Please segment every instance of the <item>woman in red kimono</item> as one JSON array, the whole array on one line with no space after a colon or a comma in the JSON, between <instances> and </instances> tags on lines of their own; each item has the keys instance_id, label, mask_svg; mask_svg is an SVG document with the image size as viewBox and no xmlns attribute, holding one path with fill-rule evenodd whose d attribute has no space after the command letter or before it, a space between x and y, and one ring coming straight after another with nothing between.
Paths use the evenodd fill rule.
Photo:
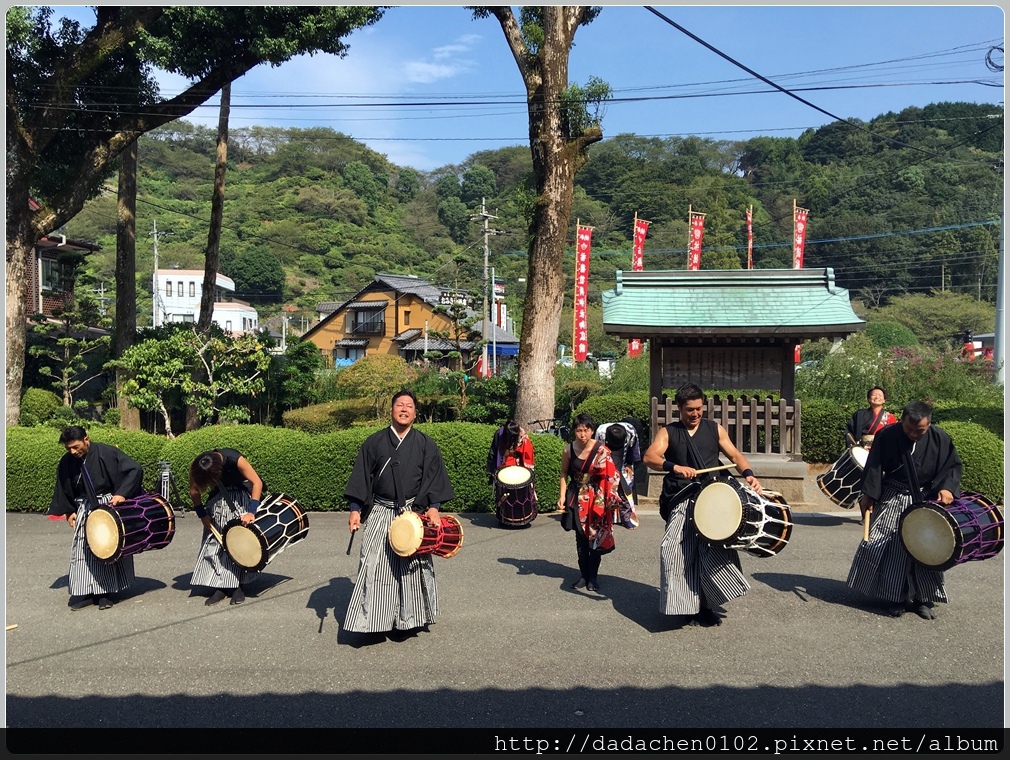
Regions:
<instances>
[{"instance_id":1,"label":"woman in red kimono","mask_svg":"<svg viewBox=\"0 0 1010 760\"><path fill-rule=\"evenodd\" d=\"M561 464L559 510L578 509L579 520L575 530L579 565L581 577L570 585L574 589L585 587L590 591L601 593L597 576L602 556L615 548L613 532L613 517L622 500L619 491L619 474L612 460L610 450L601 442L593 440L596 426L592 416L580 413L573 421L574 441L564 451Z\"/></svg>"},{"instance_id":2,"label":"woman in red kimono","mask_svg":"<svg viewBox=\"0 0 1010 760\"><path fill-rule=\"evenodd\" d=\"M501 525L508 527L526 527L538 516L537 499L533 484L534 456L533 446L525 430L513 419L496 431L488 453L486 468L489 478L495 487L496 514ZM528 469L528 474L521 470L508 473L515 482L503 483L499 476L500 471L508 467L520 467ZM516 481L516 473L521 477Z\"/></svg>"}]
</instances>

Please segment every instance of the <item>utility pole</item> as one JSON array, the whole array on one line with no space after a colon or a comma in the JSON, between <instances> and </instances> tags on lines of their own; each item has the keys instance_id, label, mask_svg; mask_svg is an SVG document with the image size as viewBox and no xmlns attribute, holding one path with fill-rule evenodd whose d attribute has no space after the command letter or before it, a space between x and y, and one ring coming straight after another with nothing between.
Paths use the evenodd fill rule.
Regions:
<instances>
[{"instance_id":1,"label":"utility pole","mask_svg":"<svg viewBox=\"0 0 1010 760\"><path fill-rule=\"evenodd\" d=\"M488 239L490 235L505 234L501 231L488 228L488 220L499 218L486 212L485 198L482 198L481 210L479 214L469 216L470 221L483 220L483 252L484 256L483 267L482 333L483 348L482 353L482 371L486 373L489 367L488 360L488 334L490 319L488 292L489 262L489 250Z\"/></svg>"},{"instance_id":2,"label":"utility pole","mask_svg":"<svg viewBox=\"0 0 1010 760\"><path fill-rule=\"evenodd\" d=\"M152 281L153 311L152 326L155 327L161 326L164 322L165 309L162 300L157 278L158 268L158 246L159 234L155 218L153 221L153 227L151 235L153 238L153 266ZM170 232L162 232L162 236L173 234Z\"/></svg>"},{"instance_id":3,"label":"utility pole","mask_svg":"<svg viewBox=\"0 0 1010 760\"><path fill-rule=\"evenodd\" d=\"M994 383L998 385L1004 385L1004 361L1005 353L1004 349L1005 333L1004 327L1005 313L1005 306L1004 291L1006 286L1005 273L1005 228L1004 224L1005 212L1000 212L1000 240L999 245L996 305L996 319L994 339L994 352L993 356L995 367Z\"/></svg>"}]
</instances>

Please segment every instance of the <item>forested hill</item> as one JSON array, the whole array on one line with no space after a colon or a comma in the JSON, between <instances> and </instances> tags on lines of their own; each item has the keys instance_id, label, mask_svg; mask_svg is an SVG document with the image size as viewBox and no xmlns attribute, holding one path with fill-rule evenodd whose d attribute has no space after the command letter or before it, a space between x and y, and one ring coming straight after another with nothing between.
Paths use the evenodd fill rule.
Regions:
<instances>
[{"instance_id":1,"label":"forested hill","mask_svg":"<svg viewBox=\"0 0 1010 760\"><path fill-rule=\"evenodd\" d=\"M805 266L833 266L838 283L869 304L881 304L899 293L951 289L994 301L1003 175L1003 108L988 105L942 103L882 115L865 124L834 123L797 137L758 137L743 141L717 141L696 137L659 139L622 133L591 147L589 163L578 173L573 219L595 227L590 300L613 286L613 270L629 267L634 214L651 222L645 248L647 270L685 267L688 208L706 214L703 269L745 268L747 256L746 209L753 206L755 266L790 267L793 203L810 210ZM264 317L286 303L309 315L319 301L347 299L380 272L410 273L478 291L483 268L481 223L470 218L485 197L492 228L504 233L490 237L491 264L508 284L526 276L526 214L533 202L527 145L475 153L462 162L427 173L396 165L351 138L326 128L290 129L251 127L231 129L221 252L222 271L236 280L239 297L257 302ZM161 267L203 268L213 179L216 131L179 121L144 136L140 142L138 188L138 283L140 324L149 324L154 222ZM107 292L114 286L115 181L104 195L92 201L65 229L69 237L97 241L105 250L91 257L86 275ZM517 316L518 295L511 284L507 293Z\"/></svg>"}]
</instances>

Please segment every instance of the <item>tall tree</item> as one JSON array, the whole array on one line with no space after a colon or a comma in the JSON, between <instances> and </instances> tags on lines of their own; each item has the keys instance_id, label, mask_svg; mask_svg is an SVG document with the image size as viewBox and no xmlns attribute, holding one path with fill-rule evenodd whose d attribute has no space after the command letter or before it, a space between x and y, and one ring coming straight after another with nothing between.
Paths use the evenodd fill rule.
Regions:
<instances>
[{"instance_id":1,"label":"tall tree","mask_svg":"<svg viewBox=\"0 0 1010 760\"><path fill-rule=\"evenodd\" d=\"M278 65L296 55L321 51L345 56L347 48L341 37L382 17L380 8L360 6L314 7L286 6L254 7L220 6L97 6L95 25L88 30L65 18L54 29L52 8L11 7L7 12L7 102L6 371L6 424L17 424L25 357L28 268L35 242L73 217L88 199L98 193L120 153L143 133L188 114L225 85L262 62ZM176 97L160 99L146 63L187 77L193 83ZM144 63L139 69L129 60L134 49ZM33 196L42 207L33 214L28 205Z\"/></svg>"},{"instance_id":2,"label":"tall tree","mask_svg":"<svg viewBox=\"0 0 1010 760\"><path fill-rule=\"evenodd\" d=\"M135 344L137 323L136 294L136 212L138 143L135 139L123 152L120 166L117 205L116 250L116 301L114 358L119 358ZM117 368L115 372L116 394L121 426L128 430L140 430L139 409L130 406L122 392L128 373L124 368Z\"/></svg>"},{"instance_id":3,"label":"tall tree","mask_svg":"<svg viewBox=\"0 0 1010 760\"><path fill-rule=\"evenodd\" d=\"M585 89L570 85L568 78L569 55L577 28L591 22L599 13L599 7L569 6L521 7L518 20L509 6L472 7L474 19L494 16L500 24L526 87L531 149L536 196L528 232L528 290L524 305L518 371L516 414L520 421L553 417L555 361L565 285L563 256L571 213L575 172L588 160L587 147L603 138L598 106L611 95L607 84L593 79Z\"/></svg>"}]
</instances>

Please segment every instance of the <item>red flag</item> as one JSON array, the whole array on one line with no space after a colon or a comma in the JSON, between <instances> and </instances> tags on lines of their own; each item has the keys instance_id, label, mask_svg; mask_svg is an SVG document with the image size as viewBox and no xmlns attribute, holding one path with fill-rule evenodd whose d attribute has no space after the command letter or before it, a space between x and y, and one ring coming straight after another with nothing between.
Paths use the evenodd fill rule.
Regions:
<instances>
[{"instance_id":1,"label":"red flag","mask_svg":"<svg viewBox=\"0 0 1010 760\"><path fill-rule=\"evenodd\" d=\"M794 225L793 248L793 269L802 269L803 265L806 233L807 225L807 221L809 210L794 206Z\"/></svg>"},{"instance_id":2,"label":"red flag","mask_svg":"<svg viewBox=\"0 0 1010 760\"><path fill-rule=\"evenodd\" d=\"M633 239L632 271L643 271L644 267L644 244L648 229L649 221L638 219L636 214L634 226ZM641 354L642 346L641 339L637 338L629 339L628 357L636 357Z\"/></svg>"},{"instance_id":3,"label":"red flag","mask_svg":"<svg viewBox=\"0 0 1010 760\"><path fill-rule=\"evenodd\" d=\"M753 219L752 206L750 206L746 212L747 232L748 248L747 269L753 269Z\"/></svg>"},{"instance_id":4,"label":"red flag","mask_svg":"<svg viewBox=\"0 0 1010 760\"><path fill-rule=\"evenodd\" d=\"M584 362L588 353L588 324L586 306L590 263L592 227L577 225L577 239L575 289L573 321L573 362Z\"/></svg>"},{"instance_id":5,"label":"red flag","mask_svg":"<svg viewBox=\"0 0 1010 760\"><path fill-rule=\"evenodd\" d=\"M690 236L688 258L688 270L700 270L701 256L705 214L690 212Z\"/></svg>"}]
</instances>

